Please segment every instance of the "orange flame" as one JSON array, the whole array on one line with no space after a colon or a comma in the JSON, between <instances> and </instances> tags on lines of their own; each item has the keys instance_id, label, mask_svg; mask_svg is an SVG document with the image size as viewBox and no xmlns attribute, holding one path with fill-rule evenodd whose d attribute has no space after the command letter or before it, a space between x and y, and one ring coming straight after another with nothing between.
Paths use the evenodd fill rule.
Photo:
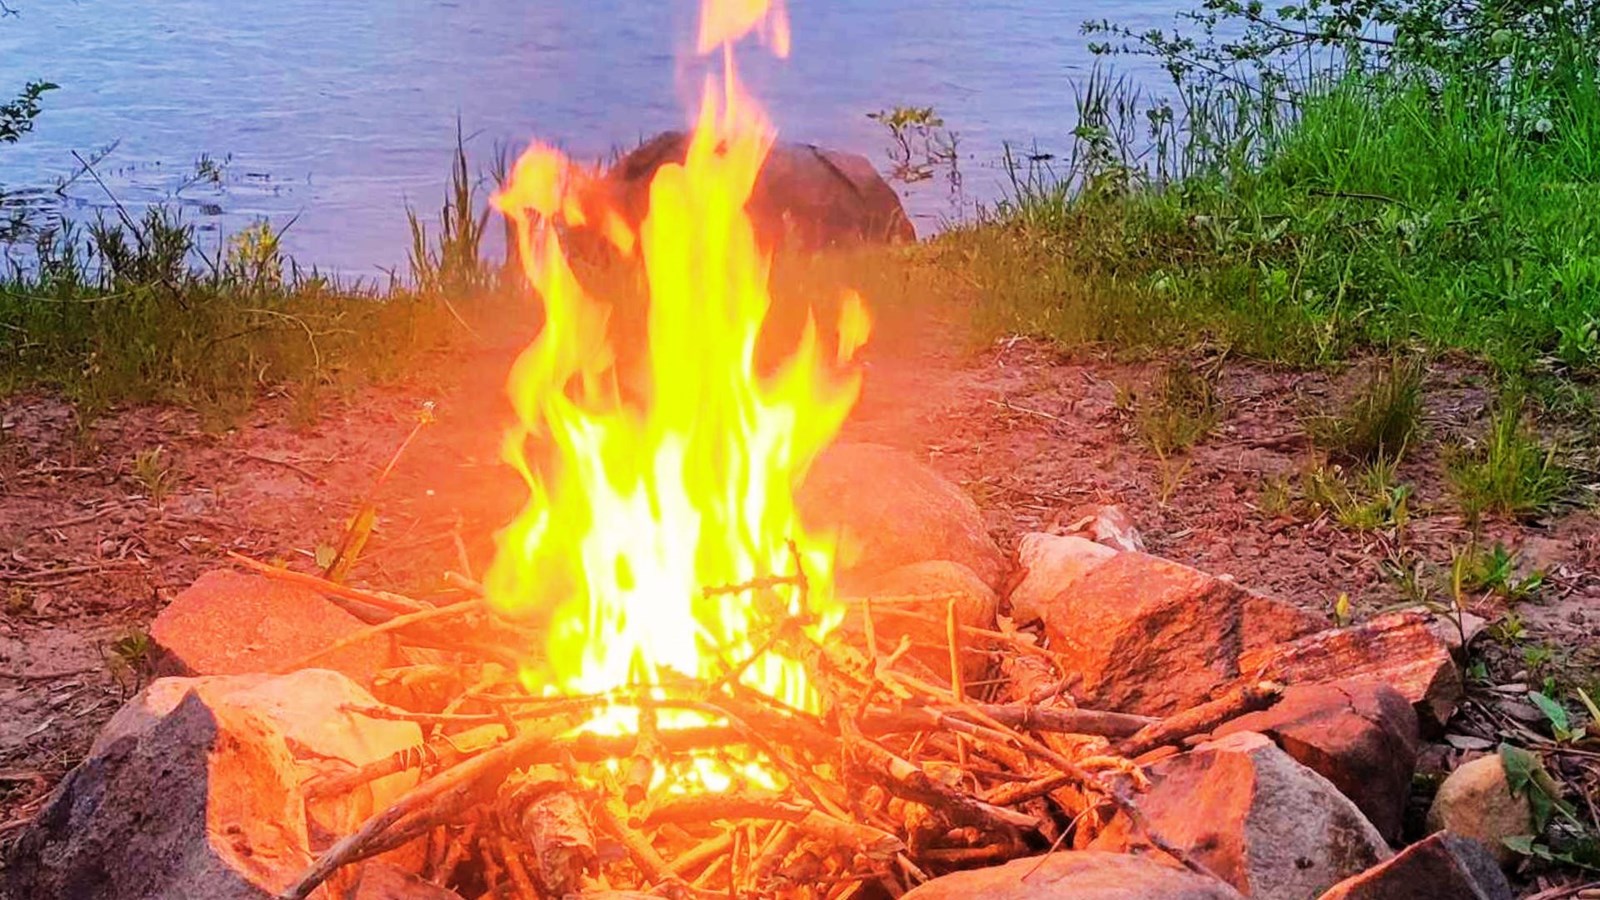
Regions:
<instances>
[{"instance_id":1,"label":"orange flame","mask_svg":"<svg viewBox=\"0 0 1600 900\"><path fill-rule=\"evenodd\" d=\"M721 77L708 76L684 163L661 166L649 187L649 211L636 230L588 189L592 175L549 147L536 145L525 153L494 203L515 222L521 261L545 308L544 328L513 366L508 387L520 422L505 440L505 456L526 478L528 505L505 530L485 583L492 603L509 612L543 611L551 616L547 658L523 673L531 690L592 693L660 679L663 668L704 679L722 676L729 663L755 655L777 618L807 616L820 634L841 614L832 594L832 549L803 530L793 495L809 464L836 434L859 393L859 375L845 368L871 329L865 306L853 292L841 304L838 351L830 354L810 317L796 348L773 372L757 372L756 349L769 309L770 258L759 248L745 206L776 136L773 126L738 84L730 44L755 30L781 52L789 37L781 3L761 0L704 0L700 52L724 48ZM597 227L624 254L638 253L649 290L647 391L622 393L608 303L588 293L571 268L557 225ZM801 664L768 650L743 672L744 682L792 704L815 708ZM775 602L771 596L705 591L794 571L791 540L808 576L808 609L801 609L798 591Z\"/></svg>"}]
</instances>

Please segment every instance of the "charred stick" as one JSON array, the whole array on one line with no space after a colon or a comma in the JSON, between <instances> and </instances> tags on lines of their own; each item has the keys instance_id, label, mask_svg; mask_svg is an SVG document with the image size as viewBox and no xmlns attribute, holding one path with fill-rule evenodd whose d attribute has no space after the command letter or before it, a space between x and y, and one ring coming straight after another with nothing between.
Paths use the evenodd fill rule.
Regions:
<instances>
[{"instance_id":1,"label":"charred stick","mask_svg":"<svg viewBox=\"0 0 1600 900\"><path fill-rule=\"evenodd\" d=\"M856 766L879 777L889 791L906 799L943 809L956 821L993 829L1013 828L1025 830L1037 829L1039 822L1033 817L991 805L934 781L919 767L864 737L848 742L848 756Z\"/></svg>"},{"instance_id":2,"label":"charred stick","mask_svg":"<svg viewBox=\"0 0 1600 900\"><path fill-rule=\"evenodd\" d=\"M1234 718L1272 706L1282 695L1283 687L1269 680L1253 684L1240 685L1223 696L1146 726L1116 746L1116 752L1127 757L1136 757L1157 747L1176 743L1189 736L1205 733Z\"/></svg>"},{"instance_id":3,"label":"charred stick","mask_svg":"<svg viewBox=\"0 0 1600 900\"><path fill-rule=\"evenodd\" d=\"M477 844L480 858L484 867L484 877L488 890L484 896L490 898L499 897L498 885L502 878L503 871L491 851L490 843L486 837L480 836L477 840Z\"/></svg>"},{"instance_id":4,"label":"charred stick","mask_svg":"<svg viewBox=\"0 0 1600 900\"><path fill-rule=\"evenodd\" d=\"M934 848L924 851L921 858L929 862L948 864L952 865L993 864L1007 861L1019 855L1020 851L1017 845L1008 843L992 843L974 847Z\"/></svg>"},{"instance_id":5,"label":"charred stick","mask_svg":"<svg viewBox=\"0 0 1600 900\"><path fill-rule=\"evenodd\" d=\"M1058 772L1029 781L1004 784L987 793L986 801L998 806L1013 806L1037 797L1042 797L1076 782L1074 775Z\"/></svg>"}]
</instances>

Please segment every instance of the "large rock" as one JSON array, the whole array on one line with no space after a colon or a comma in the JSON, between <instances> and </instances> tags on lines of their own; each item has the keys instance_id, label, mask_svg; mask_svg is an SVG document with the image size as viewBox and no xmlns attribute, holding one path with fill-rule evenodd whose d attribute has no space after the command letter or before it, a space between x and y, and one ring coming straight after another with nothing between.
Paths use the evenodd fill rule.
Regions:
<instances>
[{"instance_id":1,"label":"large rock","mask_svg":"<svg viewBox=\"0 0 1600 900\"><path fill-rule=\"evenodd\" d=\"M365 628L365 623L310 590L259 576L228 570L206 572L157 615L149 633L160 651L159 664L163 675L227 675L276 671L294 664ZM389 664L392 648L390 638L382 635L341 649L317 660L317 666L342 672L364 685L369 685L375 673Z\"/></svg>"},{"instance_id":2,"label":"large rock","mask_svg":"<svg viewBox=\"0 0 1600 900\"><path fill-rule=\"evenodd\" d=\"M903 451L877 444L843 443L830 446L814 463L796 498L806 526L818 533L838 536L843 573L860 581L907 564L946 559L967 566L993 589L1001 585L1007 566L1003 554L988 535L976 504L957 486Z\"/></svg>"},{"instance_id":3,"label":"large rock","mask_svg":"<svg viewBox=\"0 0 1600 900\"><path fill-rule=\"evenodd\" d=\"M1305 900L1392 855L1380 834L1355 805L1323 777L1296 762L1261 734L1236 733L1149 766L1150 789L1134 798L1153 830L1244 894L1262 900ZM1143 833L1119 813L1093 842L1090 849L1126 851L1142 846Z\"/></svg>"},{"instance_id":4,"label":"large rock","mask_svg":"<svg viewBox=\"0 0 1600 900\"><path fill-rule=\"evenodd\" d=\"M1404 697L1388 685L1374 682L1343 682L1289 687L1277 704L1266 710L1237 717L1214 732L1217 737L1247 730L1267 735L1292 758L1326 778L1356 804L1389 842L1399 841L1418 754L1419 737L1416 713Z\"/></svg>"},{"instance_id":5,"label":"large rock","mask_svg":"<svg viewBox=\"0 0 1600 900\"><path fill-rule=\"evenodd\" d=\"M218 900L269 900L293 883L311 862L304 809L295 765L282 734L262 714L211 702L191 691L162 717L122 721L98 740L86 761L70 772L14 848L4 874L10 896L83 900L143 900L160 897Z\"/></svg>"},{"instance_id":6,"label":"large rock","mask_svg":"<svg viewBox=\"0 0 1600 900\"><path fill-rule=\"evenodd\" d=\"M367 719L346 708L375 705L372 697L342 674L327 670L305 670L282 676L249 675L158 679L117 712L100 733L84 762L71 772L20 843L8 871L36 894L21 892L18 896L106 898L163 897L266 897L283 889L309 865L311 850L351 831L374 812L393 803L416 782L416 772L397 773L308 806L301 787L308 778L369 763L420 744L421 732L415 723ZM110 885L87 893L54 893L50 891L105 881ZM416 847L401 847L385 858L412 861Z\"/></svg>"},{"instance_id":7,"label":"large rock","mask_svg":"<svg viewBox=\"0 0 1600 900\"><path fill-rule=\"evenodd\" d=\"M1505 845L1504 838L1533 835L1536 829L1531 804L1526 794L1512 794L1500 754L1490 754L1470 761L1455 769L1440 786L1427 817L1429 830L1446 830L1454 834L1482 842L1503 866L1511 865L1518 859L1515 851Z\"/></svg>"},{"instance_id":8,"label":"large rock","mask_svg":"<svg viewBox=\"0 0 1600 900\"><path fill-rule=\"evenodd\" d=\"M373 696L341 673L323 669L307 669L280 676L252 675L200 678L165 678L155 681L115 715L95 744L97 748L110 736L137 729L170 713L187 694L197 693L212 706L246 710L264 717L286 741L296 765L297 784L316 776L344 772L421 745L423 736L417 723L362 717L349 709L378 705ZM417 783L417 771L407 770L364 784L350 793L313 802L307 812L313 838L346 835L373 813L390 805Z\"/></svg>"},{"instance_id":9,"label":"large rock","mask_svg":"<svg viewBox=\"0 0 1600 900\"><path fill-rule=\"evenodd\" d=\"M915 231L897 196L865 157L798 143L778 143L772 149L762 169L747 207L760 240L767 245L783 244L803 249L866 242L915 241ZM632 223L640 222L648 210L650 182L661 165L684 162L689 136L683 132L664 132L623 157L606 175L604 182L613 202Z\"/></svg>"},{"instance_id":10,"label":"large rock","mask_svg":"<svg viewBox=\"0 0 1600 900\"><path fill-rule=\"evenodd\" d=\"M1168 715L1207 700L1218 688L1253 670L1240 663L1246 653L1308 633L1323 624L1316 616L1189 567L1141 553L1122 552L1100 562L1044 610L1045 630L1067 669L1081 678L1074 691L1084 706L1155 716Z\"/></svg>"},{"instance_id":11,"label":"large rock","mask_svg":"<svg viewBox=\"0 0 1600 900\"><path fill-rule=\"evenodd\" d=\"M1018 624L1026 624L1043 619L1046 611L1061 603L1081 578L1118 553L1116 549L1081 536L1029 533L1019 540L1017 554L1017 571L1013 577L1015 583L1008 593L1011 615Z\"/></svg>"},{"instance_id":12,"label":"large rock","mask_svg":"<svg viewBox=\"0 0 1600 900\"><path fill-rule=\"evenodd\" d=\"M998 866L956 872L932 880L907 893L904 900L1241 900L1240 894L1224 883L1163 862L1159 856L1144 856L1087 851L1062 851L1040 858L1023 858Z\"/></svg>"},{"instance_id":13,"label":"large rock","mask_svg":"<svg viewBox=\"0 0 1600 900\"><path fill-rule=\"evenodd\" d=\"M1490 853L1480 842L1442 832L1430 836L1370 870L1340 882L1323 895L1319 900L1513 900L1512 889Z\"/></svg>"},{"instance_id":14,"label":"large rock","mask_svg":"<svg viewBox=\"0 0 1600 900\"><path fill-rule=\"evenodd\" d=\"M1239 664L1246 671L1289 684L1306 684L1336 681L1365 681L1387 683L1414 705L1424 732L1434 733L1449 720L1462 696L1463 686L1449 647L1435 632L1428 617L1404 611L1378 616L1352 627L1325 630L1281 646L1259 648L1246 653Z\"/></svg>"},{"instance_id":15,"label":"large rock","mask_svg":"<svg viewBox=\"0 0 1600 900\"><path fill-rule=\"evenodd\" d=\"M947 682L950 672L948 627L949 605L953 599L957 624L974 628L993 629L998 602L996 594L968 566L940 559L903 566L867 580L858 588L860 596L898 601L872 604L873 628L882 649L892 650L903 636L909 636L914 644L909 654ZM981 642L958 630L957 641L964 675L971 681L987 669L988 657ZM859 599L851 599L844 627L854 634L864 634L864 603ZM927 598L925 602L908 603L913 598Z\"/></svg>"}]
</instances>

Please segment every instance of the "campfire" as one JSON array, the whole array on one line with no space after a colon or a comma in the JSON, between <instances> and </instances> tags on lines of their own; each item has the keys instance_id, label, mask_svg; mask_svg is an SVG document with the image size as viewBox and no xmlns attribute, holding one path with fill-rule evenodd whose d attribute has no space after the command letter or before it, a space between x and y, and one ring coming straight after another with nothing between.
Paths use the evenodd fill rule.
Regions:
<instances>
[{"instance_id":1,"label":"campfire","mask_svg":"<svg viewBox=\"0 0 1600 900\"><path fill-rule=\"evenodd\" d=\"M42 897L1382 897L1382 878L1411 879L1401 860L1448 858L1462 879L1480 878L1473 852L1455 843L1423 843L1392 860L1417 755L1417 732L1445 722L1461 694L1447 640L1429 617L1410 611L1322 631L1319 617L1145 552L1132 524L1106 507L1065 514L1005 559L983 528L975 504L947 481L885 447L832 445L862 388L859 356L872 328L866 300L852 291L818 300L792 335L775 340L771 221L756 221L760 180L778 143L735 66L735 45L754 41L785 55L790 46L781 0L704 0L696 49L708 67L693 131L638 151L682 157L656 160L643 211L623 200L617 181L536 144L518 162L496 198L543 327L508 379L516 420L502 451L528 490L482 581L452 574L454 601L443 606L234 556L262 584L329 599L367 620L306 656L274 661L270 675L195 661L213 648L183 633L185 620L245 593L237 574L204 578L163 612L154 638L192 679L160 679L121 711L21 843L16 880ZM623 306L579 276L579 249L619 260L648 292L642 344L619 340ZM406 660L356 684L346 654L392 642ZM164 830L129 800L159 795L179 821ZM1323 892L1343 879L1376 879L1379 894ZM810 148L799 157L838 175L849 163ZM108 870L124 892L80 893ZM863 231L892 232L905 220L888 215ZM378 871L400 872L396 886L371 887Z\"/></svg>"},{"instance_id":2,"label":"campfire","mask_svg":"<svg viewBox=\"0 0 1600 900\"><path fill-rule=\"evenodd\" d=\"M493 666L454 707L494 712L386 713L441 726L489 723L447 734L423 749L432 778L337 842L283 896L303 899L345 866L431 835L441 866L474 869L492 894L559 896L604 888L691 894L851 897L870 884L898 893L946 869L1025 855L1066 834L1066 820L1104 804L1134 811L1105 771L1140 779L1125 757L1264 703L1272 688L1249 689L1175 723L1076 710L1059 701L1063 674L1029 636L971 629L948 612L948 681L932 682L901 663L917 643L905 635L875 635L873 606L927 605L927 597L873 597L857 613L868 633L859 648L837 636L848 607L835 593L834 568L842 537L807 529L795 495L811 463L837 434L860 391L854 356L869 337L870 318L862 297L846 292L827 324L809 314L803 331L775 364L758 359L769 311L769 256L746 209L776 132L739 80L733 45L753 34L780 56L789 50L782 4L706 0L696 50L721 64L706 80L683 162L663 165L650 181L648 213L635 224L609 203L596 175L547 145L528 149L493 203L515 225L516 251L544 312L543 329L514 365L508 389L520 423L506 438L504 456L527 482L528 505L504 531L478 602L408 615L433 618L491 614L529 643L515 673ZM599 234L618 257L638 261L649 295L645 361L626 360L612 338L612 306L577 278L565 243L577 229ZM1026 661L1025 702L978 703L962 684L972 637L1011 647ZM413 764L399 757L311 783L311 797L335 795ZM1046 809L1042 797L1074 795L1066 810ZM1078 734L1072 742L1045 741L1036 734ZM1201 868L1170 846L1175 861Z\"/></svg>"}]
</instances>

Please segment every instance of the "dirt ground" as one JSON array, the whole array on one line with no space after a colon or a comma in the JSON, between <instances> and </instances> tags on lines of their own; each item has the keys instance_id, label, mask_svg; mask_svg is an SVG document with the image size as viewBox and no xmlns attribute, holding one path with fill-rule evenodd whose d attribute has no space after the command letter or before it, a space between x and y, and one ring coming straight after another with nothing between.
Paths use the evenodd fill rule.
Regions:
<instances>
[{"instance_id":1,"label":"dirt ground","mask_svg":"<svg viewBox=\"0 0 1600 900\"><path fill-rule=\"evenodd\" d=\"M225 550L309 566L317 545L333 541L430 400L436 413L374 496L381 518L353 581L426 595L446 569L480 571L492 552L492 531L515 513L522 491L496 455L505 415L500 384L515 348L503 345L464 358L438 359L410 382L326 400L309 426L293 397L270 395L230 431L206 433L196 413L166 408L123 409L84 424L60 398L36 393L0 398L0 778L0 840L12 833L87 749L95 732L140 682L141 630L170 599L207 568L227 565ZM1311 608L1327 611L1343 591L1359 615L1405 600L1385 566L1401 537L1344 530L1328 519L1263 512L1262 490L1272 477L1295 473L1311 458L1299 421L1307 409L1325 408L1350 391L1359 373L1297 372L1230 362L1217 369L1222 423L1185 458L1162 464L1132 436L1124 392L1151 379L1156 365L1067 356L1037 342L1010 339L973 352L962 347L960 322L928 315L890 332L870 357L865 394L844 436L907 447L972 491L1003 547L1082 502L1117 503L1131 514L1151 550ZM1580 666L1600 641L1600 517L1572 507L1529 525L1492 524L1488 533L1549 574L1540 594L1517 610L1532 641L1554 648L1558 661ZM1402 463L1401 477L1417 486L1404 547L1439 567L1469 538L1441 477L1441 447L1482 431L1487 381L1468 364L1438 365L1427 380L1427 439ZM136 458L160 446L175 475L164 496L155 498ZM1493 618L1503 610L1488 600L1481 611Z\"/></svg>"}]
</instances>

